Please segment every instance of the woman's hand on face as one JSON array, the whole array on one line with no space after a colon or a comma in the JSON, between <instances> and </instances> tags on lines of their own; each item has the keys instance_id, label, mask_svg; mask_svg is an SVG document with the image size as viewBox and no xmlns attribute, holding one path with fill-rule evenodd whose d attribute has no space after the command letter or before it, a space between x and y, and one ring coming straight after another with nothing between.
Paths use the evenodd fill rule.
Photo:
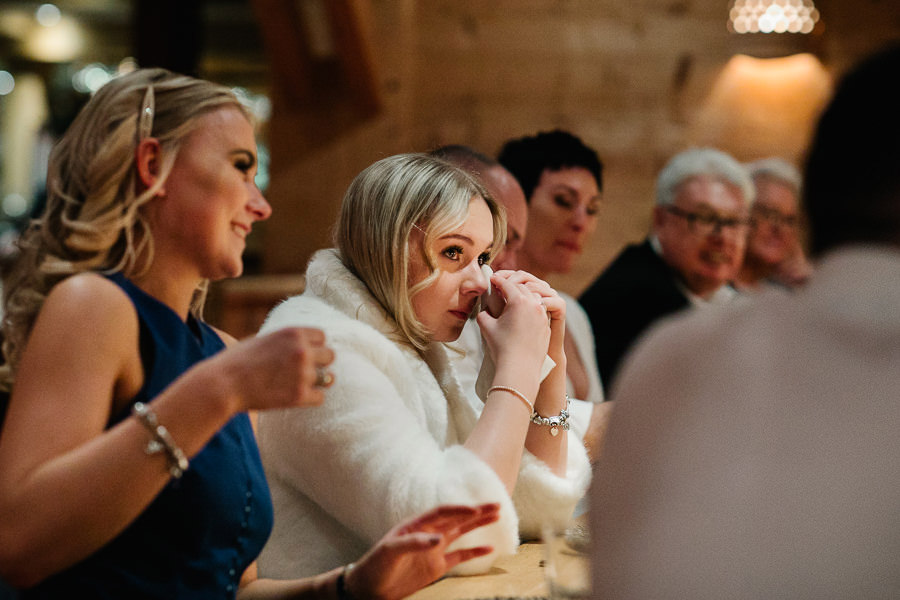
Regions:
<instances>
[{"instance_id":1,"label":"woman's hand on face","mask_svg":"<svg viewBox=\"0 0 900 600\"><path fill-rule=\"evenodd\" d=\"M478 322L495 362L499 365L505 353L517 352L517 361L533 359L537 369L547 352L550 336L550 329L548 325L548 309L544 304L544 297L534 289L538 280L529 274L518 271L499 271L493 275L491 282L494 287L494 293L501 293L505 301L505 305L501 314L496 319L485 312L480 313L477 318ZM527 357L520 356L524 352L533 356Z\"/></svg>"},{"instance_id":2,"label":"woman's hand on face","mask_svg":"<svg viewBox=\"0 0 900 600\"><path fill-rule=\"evenodd\" d=\"M488 546L469 548L447 552L447 547L462 535L474 529L496 521L499 517L499 504L487 504L476 507L462 506L440 506L420 516L399 525L385 535L356 565L348 575L345 584L352 598L377 598L383 600L399 600L440 578L459 563L490 553L493 549Z\"/></svg>"},{"instance_id":3,"label":"woman's hand on face","mask_svg":"<svg viewBox=\"0 0 900 600\"><path fill-rule=\"evenodd\" d=\"M566 301L546 282L525 271L501 271L499 275L508 277L512 281L516 282L524 286L536 296L545 307L549 321L551 334L548 350L549 355L560 364L560 360L564 355L566 312Z\"/></svg>"},{"instance_id":4,"label":"woman's hand on face","mask_svg":"<svg viewBox=\"0 0 900 600\"><path fill-rule=\"evenodd\" d=\"M500 277L504 277L513 282L523 285L537 297L545 307L552 326L554 321L565 322L566 308L565 300L546 282L525 271L518 271L502 270L495 273Z\"/></svg>"},{"instance_id":5,"label":"woman's hand on face","mask_svg":"<svg viewBox=\"0 0 900 600\"><path fill-rule=\"evenodd\" d=\"M238 399L240 411L320 405L324 400L324 388L330 386L334 379L327 367L334 361L334 352L327 346L324 333L318 329L294 327L282 329L259 337L240 342L209 361L218 361L222 374L228 379L229 393Z\"/></svg>"}]
</instances>

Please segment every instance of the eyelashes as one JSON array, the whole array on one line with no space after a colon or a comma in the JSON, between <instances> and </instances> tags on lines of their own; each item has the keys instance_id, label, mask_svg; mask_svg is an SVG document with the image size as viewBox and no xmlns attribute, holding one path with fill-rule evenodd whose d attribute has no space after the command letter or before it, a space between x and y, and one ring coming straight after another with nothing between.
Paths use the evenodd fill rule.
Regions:
<instances>
[{"instance_id":1,"label":"eyelashes","mask_svg":"<svg viewBox=\"0 0 900 600\"><path fill-rule=\"evenodd\" d=\"M242 173L249 173L257 163L256 156L250 152L245 150L237 150L231 153L234 167Z\"/></svg>"},{"instance_id":2,"label":"eyelashes","mask_svg":"<svg viewBox=\"0 0 900 600\"><path fill-rule=\"evenodd\" d=\"M457 262L461 260L464 254L463 248L459 246L450 246L441 252L442 255L452 261ZM479 255L477 259L479 265L483 266L487 264L490 258L490 253L486 252Z\"/></svg>"},{"instance_id":3,"label":"eyelashes","mask_svg":"<svg viewBox=\"0 0 900 600\"><path fill-rule=\"evenodd\" d=\"M454 261L458 261L463 253L463 249L459 246L450 246L442 251L442 255L449 259Z\"/></svg>"}]
</instances>

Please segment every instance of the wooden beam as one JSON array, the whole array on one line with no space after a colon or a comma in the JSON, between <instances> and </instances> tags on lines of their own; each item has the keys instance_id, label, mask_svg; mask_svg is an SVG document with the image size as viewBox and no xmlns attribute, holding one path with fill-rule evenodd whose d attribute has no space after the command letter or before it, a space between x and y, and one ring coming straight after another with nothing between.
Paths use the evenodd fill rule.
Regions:
<instances>
[{"instance_id":1,"label":"wooden beam","mask_svg":"<svg viewBox=\"0 0 900 600\"><path fill-rule=\"evenodd\" d=\"M366 115L376 115L383 107L377 75L372 36L374 24L370 0L331 0L326 2L329 14L334 41L340 59L346 87L351 94L353 103Z\"/></svg>"},{"instance_id":2,"label":"wooden beam","mask_svg":"<svg viewBox=\"0 0 900 600\"><path fill-rule=\"evenodd\" d=\"M273 74L273 86L278 93L282 94L288 105L302 106L312 103L313 77L312 59L307 45L300 15L294 0L252 0L253 9L256 16Z\"/></svg>"}]
</instances>

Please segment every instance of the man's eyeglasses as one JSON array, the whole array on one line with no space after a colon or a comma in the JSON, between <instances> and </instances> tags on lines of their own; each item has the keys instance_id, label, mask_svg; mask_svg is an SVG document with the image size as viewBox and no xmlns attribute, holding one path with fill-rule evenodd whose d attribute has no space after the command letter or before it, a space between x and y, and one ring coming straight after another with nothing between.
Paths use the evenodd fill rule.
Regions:
<instances>
[{"instance_id":1,"label":"man's eyeglasses","mask_svg":"<svg viewBox=\"0 0 900 600\"><path fill-rule=\"evenodd\" d=\"M798 223L798 219L796 215L787 215L777 210L759 205L754 205L751 216L751 220L763 219L773 225L778 225L783 227L794 228Z\"/></svg>"},{"instance_id":2,"label":"man's eyeglasses","mask_svg":"<svg viewBox=\"0 0 900 600\"><path fill-rule=\"evenodd\" d=\"M670 205L666 207L667 211L686 220L692 232L701 235L708 235L725 231L725 230L738 232L744 230L748 224L748 220L741 218L723 218L711 213L698 213L684 210L674 205Z\"/></svg>"}]
</instances>

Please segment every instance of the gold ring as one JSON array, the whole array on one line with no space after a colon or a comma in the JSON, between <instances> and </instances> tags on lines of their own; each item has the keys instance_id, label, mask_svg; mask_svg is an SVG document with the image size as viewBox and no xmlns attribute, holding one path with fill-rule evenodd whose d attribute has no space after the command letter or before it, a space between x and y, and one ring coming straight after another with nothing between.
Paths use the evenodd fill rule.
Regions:
<instances>
[{"instance_id":1,"label":"gold ring","mask_svg":"<svg viewBox=\"0 0 900 600\"><path fill-rule=\"evenodd\" d=\"M316 379L314 384L316 387L327 388L331 386L334 382L335 378L332 372L324 368L316 368Z\"/></svg>"}]
</instances>

